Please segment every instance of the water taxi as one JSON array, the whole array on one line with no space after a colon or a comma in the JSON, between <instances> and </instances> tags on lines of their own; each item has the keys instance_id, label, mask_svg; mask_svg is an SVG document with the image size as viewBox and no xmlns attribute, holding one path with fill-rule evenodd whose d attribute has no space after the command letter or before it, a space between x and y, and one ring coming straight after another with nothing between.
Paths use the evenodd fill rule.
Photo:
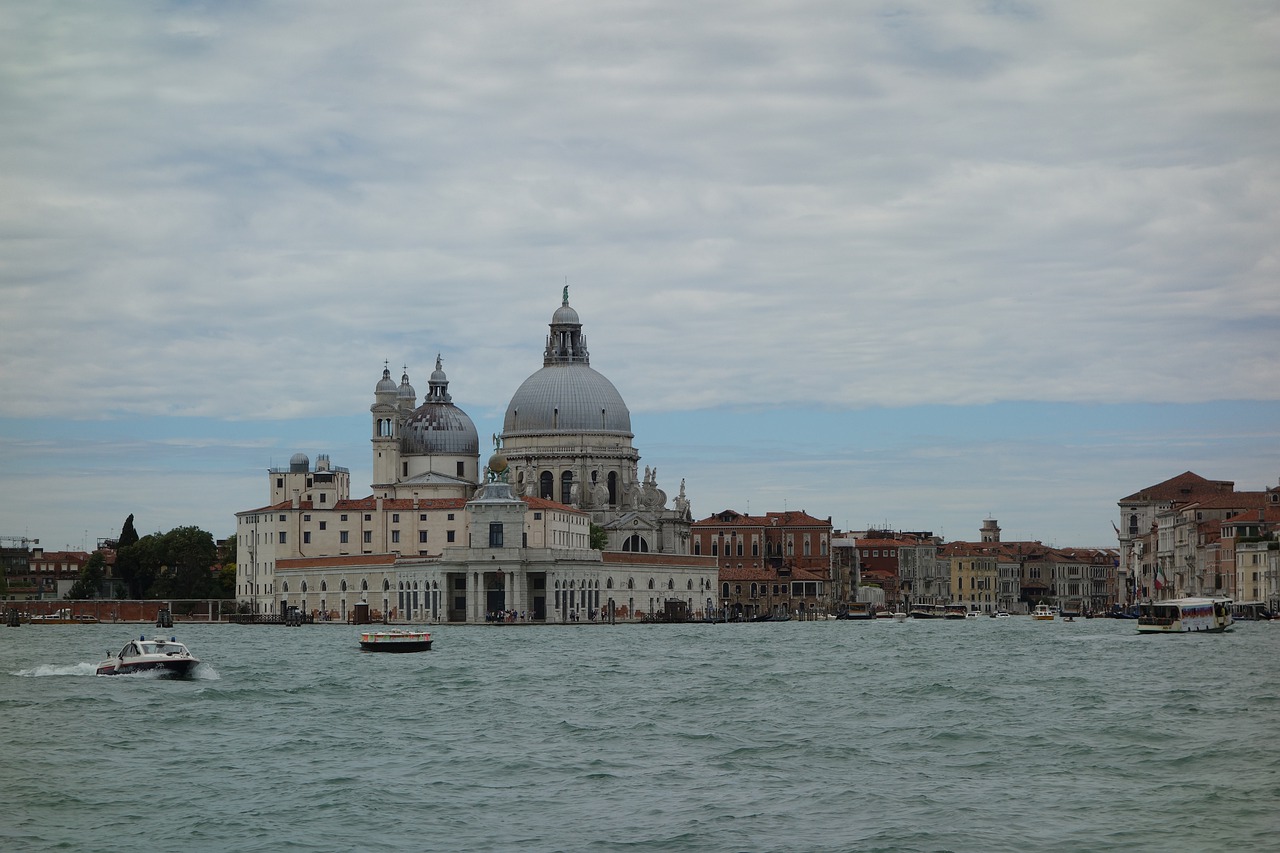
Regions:
<instances>
[{"instance_id":1,"label":"water taxi","mask_svg":"<svg viewBox=\"0 0 1280 853\"><path fill-rule=\"evenodd\" d=\"M1043 603L1035 606L1032 612L1032 619L1044 621L1051 621L1055 619L1055 614L1052 608L1048 605Z\"/></svg>"},{"instance_id":2,"label":"water taxi","mask_svg":"<svg viewBox=\"0 0 1280 853\"><path fill-rule=\"evenodd\" d=\"M178 678L189 676L200 661L191 654L185 645L171 638L167 641L159 637L148 641L144 635L137 640L132 640L124 646L120 653L98 664L96 675L116 675L140 672L156 672L160 675Z\"/></svg>"},{"instance_id":3,"label":"water taxi","mask_svg":"<svg viewBox=\"0 0 1280 853\"><path fill-rule=\"evenodd\" d=\"M1139 604L1137 632L1146 634L1207 632L1218 633L1226 631L1234 622L1232 615L1232 600L1225 598L1180 598Z\"/></svg>"},{"instance_id":4,"label":"water taxi","mask_svg":"<svg viewBox=\"0 0 1280 853\"><path fill-rule=\"evenodd\" d=\"M969 611L968 607L963 604L949 604L944 607L943 617L947 619L965 619Z\"/></svg>"},{"instance_id":5,"label":"water taxi","mask_svg":"<svg viewBox=\"0 0 1280 853\"><path fill-rule=\"evenodd\" d=\"M432 643L430 632L422 631L391 630L364 632L360 634L360 645L363 650L373 652L389 652L396 653L426 651L431 649Z\"/></svg>"}]
</instances>

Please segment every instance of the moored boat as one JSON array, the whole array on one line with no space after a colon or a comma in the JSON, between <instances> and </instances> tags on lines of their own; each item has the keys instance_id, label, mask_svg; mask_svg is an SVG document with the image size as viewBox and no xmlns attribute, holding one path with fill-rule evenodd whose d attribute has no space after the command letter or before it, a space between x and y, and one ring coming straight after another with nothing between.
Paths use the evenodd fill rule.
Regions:
<instances>
[{"instance_id":1,"label":"moored boat","mask_svg":"<svg viewBox=\"0 0 1280 853\"><path fill-rule=\"evenodd\" d=\"M360 645L363 650L374 652L389 652L396 653L426 651L431 649L432 642L430 633L423 631L392 630L364 632L360 634Z\"/></svg>"},{"instance_id":2,"label":"moored boat","mask_svg":"<svg viewBox=\"0 0 1280 853\"><path fill-rule=\"evenodd\" d=\"M136 640L132 640L116 655L98 664L96 675L117 675L141 672L156 672L161 675L178 678L188 676L200 662L189 651L186 646L172 637L167 641L159 637L149 640L144 635Z\"/></svg>"},{"instance_id":3,"label":"moored boat","mask_svg":"<svg viewBox=\"0 0 1280 853\"><path fill-rule=\"evenodd\" d=\"M875 613L869 603L865 602L853 602L848 604L844 612L837 615L837 619L846 620L867 620L875 618Z\"/></svg>"},{"instance_id":4,"label":"moored boat","mask_svg":"<svg viewBox=\"0 0 1280 853\"><path fill-rule=\"evenodd\" d=\"M1179 598L1140 604L1137 631L1144 634L1169 633L1194 633L1201 632L1220 633L1226 631L1234 622L1232 614L1232 600L1227 598Z\"/></svg>"}]
</instances>

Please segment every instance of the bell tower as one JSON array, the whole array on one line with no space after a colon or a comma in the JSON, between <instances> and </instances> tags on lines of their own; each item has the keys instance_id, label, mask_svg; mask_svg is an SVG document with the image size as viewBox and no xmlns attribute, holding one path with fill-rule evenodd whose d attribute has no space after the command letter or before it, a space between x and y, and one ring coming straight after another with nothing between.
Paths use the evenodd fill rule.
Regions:
<instances>
[{"instance_id":1,"label":"bell tower","mask_svg":"<svg viewBox=\"0 0 1280 853\"><path fill-rule=\"evenodd\" d=\"M372 424L373 479L375 487L395 484L399 461L400 426L402 419L398 402L399 387L391 377L389 367L385 365L382 377L375 387L375 401L370 408Z\"/></svg>"}]
</instances>

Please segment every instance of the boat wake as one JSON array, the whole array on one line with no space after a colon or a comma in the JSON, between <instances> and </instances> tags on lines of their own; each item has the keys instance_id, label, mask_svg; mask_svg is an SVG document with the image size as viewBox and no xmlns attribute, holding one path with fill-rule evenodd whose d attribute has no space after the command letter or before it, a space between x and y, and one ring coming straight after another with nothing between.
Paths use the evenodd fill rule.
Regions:
<instances>
[{"instance_id":1,"label":"boat wake","mask_svg":"<svg viewBox=\"0 0 1280 853\"><path fill-rule=\"evenodd\" d=\"M68 665L42 664L32 668L18 671L11 674L20 677L72 676L96 675L96 664L90 663L79 663Z\"/></svg>"}]
</instances>

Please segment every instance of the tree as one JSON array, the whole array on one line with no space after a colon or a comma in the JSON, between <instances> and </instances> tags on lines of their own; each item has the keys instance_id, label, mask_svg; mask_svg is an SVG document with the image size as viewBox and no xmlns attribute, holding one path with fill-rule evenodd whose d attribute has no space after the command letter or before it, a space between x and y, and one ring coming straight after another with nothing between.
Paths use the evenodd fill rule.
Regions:
<instances>
[{"instance_id":1,"label":"tree","mask_svg":"<svg viewBox=\"0 0 1280 853\"><path fill-rule=\"evenodd\" d=\"M95 551L90 557L81 571L78 579L64 598L68 599L90 599L97 598L106 575L106 563L101 551Z\"/></svg>"},{"instance_id":2,"label":"tree","mask_svg":"<svg viewBox=\"0 0 1280 853\"><path fill-rule=\"evenodd\" d=\"M117 549L129 546L139 541L139 537L134 526L134 515L130 514L124 522L119 538L116 545Z\"/></svg>"},{"instance_id":3,"label":"tree","mask_svg":"<svg viewBox=\"0 0 1280 853\"><path fill-rule=\"evenodd\" d=\"M594 523L590 523L589 542L591 548L597 550L606 550L608 546L608 535L604 528Z\"/></svg>"}]
</instances>

